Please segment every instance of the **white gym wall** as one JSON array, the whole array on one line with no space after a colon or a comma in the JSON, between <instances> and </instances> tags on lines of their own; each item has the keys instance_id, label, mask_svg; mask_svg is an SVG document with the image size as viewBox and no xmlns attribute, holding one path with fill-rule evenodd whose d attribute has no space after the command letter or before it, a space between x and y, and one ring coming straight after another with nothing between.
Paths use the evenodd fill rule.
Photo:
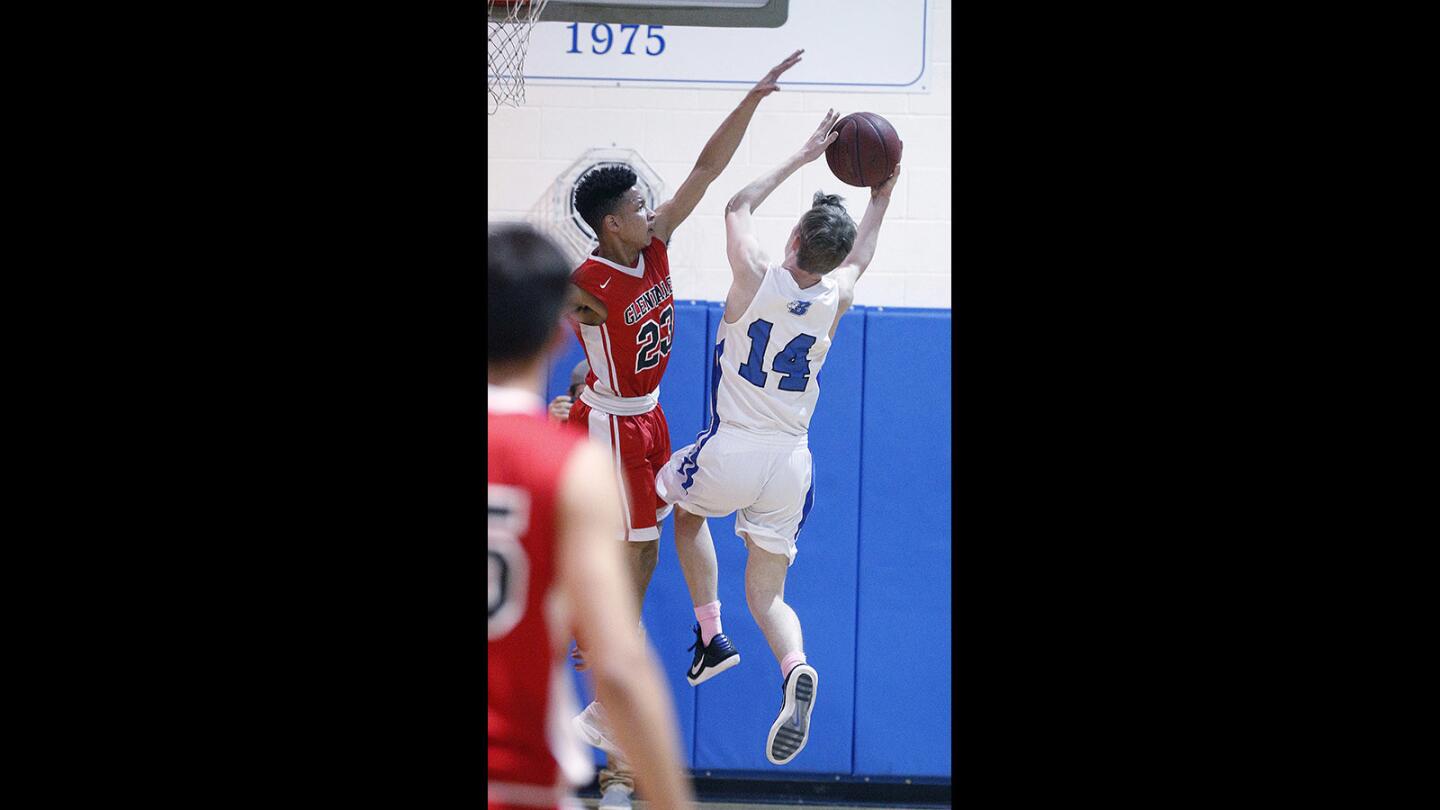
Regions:
<instances>
[{"instance_id":1,"label":"white gym wall","mask_svg":"<svg viewBox=\"0 0 1440 810\"><path fill-rule=\"evenodd\" d=\"M930 93L846 93L781 90L763 100L730 164L671 240L670 255L675 294L678 299L722 300L731 280L724 247L723 207L731 195L795 151L831 106L843 115L862 110L878 113L892 122L905 144L902 171L872 264L857 288L857 305L951 308L952 127L951 0L929 0ZM558 176L590 147L614 146L635 148L662 178L669 194L684 180L707 139L743 96L743 91L633 87L550 86L530 84L522 107L503 107L488 119L488 167L487 208L489 221L524 220ZM778 260L788 233L816 190L841 194L857 223L867 204L870 190L846 186L834 178L822 157L791 177L756 213L763 249ZM808 56L826 44L798 40L769 61L778 64L792 49L805 48Z\"/></svg>"}]
</instances>

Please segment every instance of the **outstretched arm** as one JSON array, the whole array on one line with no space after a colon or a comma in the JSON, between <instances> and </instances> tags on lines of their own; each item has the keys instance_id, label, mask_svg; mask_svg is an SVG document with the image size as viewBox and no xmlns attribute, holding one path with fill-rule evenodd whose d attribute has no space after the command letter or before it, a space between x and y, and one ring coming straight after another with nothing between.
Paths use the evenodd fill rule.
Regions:
<instances>
[{"instance_id":1,"label":"outstretched arm","mask_svg":"<svg viewBox=\"0 0 1440 810\"><path fill-rule=\"evenodd\" d=\"M731 292L754 292L764 275L767 263L755 235L751 214L774 190L803 165L818 158L839 134L830 131L839 116L832 108L822 120L820 125L799 150L778 167L749 184L731 198L726 207L727 251L734 278Z\"/></svg>"},{"instance_id":2,"label":"outstretched arm","mask_svg":"<svg viewBox=\"0 0 1440 810\"><path fill-rule=\"evenodd\" d=\"M839 284L840 307L831 330L832 337L840 318L853 302L855 284L871 262L878 243L878 234L890 201L891 194L900 174L900 166L898 162L891 176L883 184L872 188L872 196L860 223L857 227L856 241L844 261L830 274Z\"/></svg>"},{"instance_id":3,"label":"outstretched arm","mask_svg":"<svg viewBox=\"0 0 1440 810\"><path fill-rule=\"evenodd\" d=\"M747 94L740 104L722 123L703 148L693 169L670 200L656 208L653 224L656 236L668 243L674 231L694 210L710 185L726 168L744 135L756 109L763 98L778 90L778 77L801 60L802 49L792 54L766 74Z\"/></svg>"},{"instance_id":4,"label":"outstretched arm","mask_svg":"<svg viewBox=\"0 0 1440 810\"><path fill-rule=\"evenodd\" d=\"M803 146L780 166L746 186L727 203L727 214L743 209L753 212L786 179L803 165L818 158L839 135L831 130L839 116L832 108L827 113L817 130L808 138Z\"/></svg>"}]
</instances>

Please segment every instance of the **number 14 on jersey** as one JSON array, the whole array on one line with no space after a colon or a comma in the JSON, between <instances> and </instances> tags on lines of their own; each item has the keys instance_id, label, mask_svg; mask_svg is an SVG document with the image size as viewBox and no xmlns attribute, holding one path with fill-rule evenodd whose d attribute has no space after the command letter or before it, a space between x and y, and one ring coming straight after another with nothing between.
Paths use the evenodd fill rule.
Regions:
<instances>
[{"instance_id":1,"label":"number 14 on jersey","mask_svg":"<svg viewBox=\"0 0 1440 810\"><path fill-rule=\"evenodd\" d=\"M784 375L778 382L778 388L787 391L800 392L806 389L810 375L808 352L816 341L817 337L807 334L799 334L789 341L772 360L771 370ZM751 348L747 361L738 368L739 374L755 386L764 388L768 377L763 368L763 359L771 338L773 323L762 319L758 319L749 326L747 333L751 340Z\"/></svg>"}]
</instances>

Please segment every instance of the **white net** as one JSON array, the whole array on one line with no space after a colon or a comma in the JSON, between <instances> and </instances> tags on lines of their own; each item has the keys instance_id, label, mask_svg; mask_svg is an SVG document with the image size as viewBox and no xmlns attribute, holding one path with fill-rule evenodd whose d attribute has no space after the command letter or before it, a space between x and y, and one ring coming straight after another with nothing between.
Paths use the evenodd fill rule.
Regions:
<instances>
[{"instance_id":1,"label":"white net","mask_svg":"<svg viewBox=\"0 0 1440 810\"><path fill-rule=\"evenodd\" d=\"M548 0L536 0L532 2L503 2L499 0L488 0L488 69L489 113L493 115L501 105L519 106L524 100L523 64L531 32Z\"/></svg>"}]
</instances>

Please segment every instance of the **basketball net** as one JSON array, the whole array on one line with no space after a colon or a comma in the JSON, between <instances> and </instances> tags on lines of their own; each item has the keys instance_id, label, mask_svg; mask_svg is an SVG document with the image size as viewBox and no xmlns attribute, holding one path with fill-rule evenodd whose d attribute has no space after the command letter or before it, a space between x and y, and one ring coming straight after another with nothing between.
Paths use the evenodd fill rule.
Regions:
<instances>
[{"instance_id":1,"label":"basketball net","mask_svg":"<svg viewBox=\"0 0 1440 810\"><path fill-rule=\"evenodd\" d=\"M493 115L501 105L519 106L524 100L523 64L531 32L548 0L509 2L502 0L487 0L489 36L487 49L488 65L489 114Z\"/></svg>"}]
</instances>

